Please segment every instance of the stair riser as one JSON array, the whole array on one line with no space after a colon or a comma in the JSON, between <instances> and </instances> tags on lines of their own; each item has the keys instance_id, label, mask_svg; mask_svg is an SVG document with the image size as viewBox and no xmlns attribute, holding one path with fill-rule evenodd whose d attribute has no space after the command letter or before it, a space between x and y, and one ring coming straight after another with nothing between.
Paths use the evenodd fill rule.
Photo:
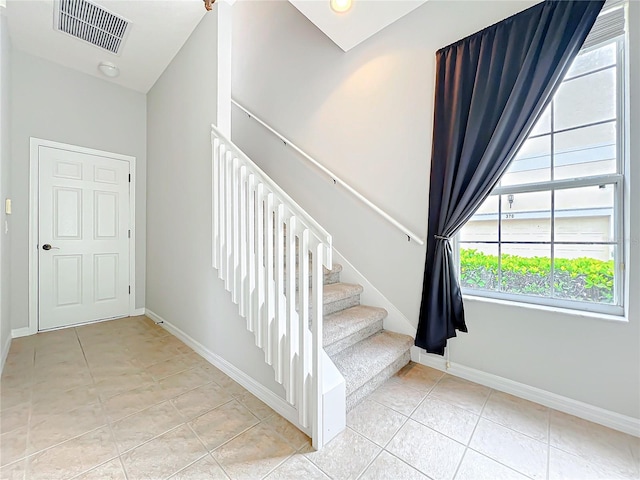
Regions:
<instances>
[{"instance_id":1,"label":"stair riser","mask_svg":"<svg viewBox=\"0 0 640 480\"><path fill-rule=\"evenodd\" d=\"M326 352L330 356L332 356L368 337L377 333L383 329L383 320L382 319L372 324L368 325L364 328L350 335L324 347Z\"/></svg>"},{"instance_id":2,"label":"stair riser","mask_svg":"<svg viewBox=\"0 0 640 480\"><path fill-rule=\"evenodd\" d=\"M360 304L360 293L334 302L324 304L323 311L324 315L329 315L337 312Z\"/></svg>"},{"instance_id":3,"label":"stair riser","mask_svg":"<svg viewBox=\"0 0 640 480\"><path fill-rule=\"evenodd\" d=\"M359 388L347 396L346 403L346 409L348 413L351 410L375 390L405 366L408 364L411 358L410 354L410 350L406 350L398 359Z\"/></svg>"},{"instance_id":4,"label":"stair riser","mask_svg":"<svg viewBox=\"0 0 640 480\"><path fill-rule=\"evenodd\" d=\"M329 273L324 275L324 283L325 285L338 283L340 282L340 272L338 272L330 271Z\"/></svg>"},{"instance_id":5,"label":"stair riser","mask_svg":"<svg viewBox=\"0 0 640 480\"><path fill-rule=\"evenodd\" d=\"M329 271L328 273L324 273L323 277L323 284L326 285L338 283L340 282L340 272ZM296 289L299 289L299 277L300 276L296 275ZM312 273L310 273L309 278L309 285L313 284L312 283ZM287 277L285 274L284 279L285 283Z\"/></svg>"}]
</instances>

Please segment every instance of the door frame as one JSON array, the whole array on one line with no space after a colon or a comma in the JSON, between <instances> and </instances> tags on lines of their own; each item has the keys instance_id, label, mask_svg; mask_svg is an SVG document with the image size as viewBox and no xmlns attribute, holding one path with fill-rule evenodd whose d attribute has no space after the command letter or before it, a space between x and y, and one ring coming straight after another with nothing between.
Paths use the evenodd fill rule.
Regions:
<instances>
[{"instance_id":1,"label":"door frame","mask_svg":"<svg viewBox=\"0 0 640 480\"><path fill-rule=\"evenodd\" d=\"M136 157L42 139L30 136L29 203L29 323L28 327L29 335L37 333L39 329L39 276L38 272L39 264L38 236L39 214L39 171L38 164L40 147L47 147L79 153L99 156L128 162L131 179L129 186L130 201L129 206L129 227L131 234L129 241L129 279L131 290L129 301L129 316L137 315L136 307L135 260L135 213Z\"/></svg>"}]
</instances>

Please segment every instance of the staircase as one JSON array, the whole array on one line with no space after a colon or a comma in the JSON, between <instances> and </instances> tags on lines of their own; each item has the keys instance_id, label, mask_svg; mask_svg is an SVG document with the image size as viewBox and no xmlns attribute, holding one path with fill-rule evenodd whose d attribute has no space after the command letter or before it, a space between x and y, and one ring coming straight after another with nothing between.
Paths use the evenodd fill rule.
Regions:
<instances>
[{"instance_id":1,"label":"staircase","mask_svg":"<svg viewBox=\"0 0 640 480\"><path fill-rule=\"evenodd\" d=\"M370 393L409 362L413 338L383 330L383 321L388 313L383 309L360 304L361 285L340 282L342 267L333 263L332 237L236 146L212 125L212 264L246 322L246 328L254 334L256 346L263 350L265 362L273 367L275 380L284 387L284 398L273 397L269 405L311 437L314 448L319 449L346 427L346 414Z\"/></svg>"},{"instance_id":2,"label":"staircase","mask_svg":"<svg viewBox=\"0 0 640 480\"><path fill-rule=\"evenodd\" d=\"M340 279L343 265L333 263L331 270L323 268L323 348L345 379L346 387L346 411L348 412L367 396L406 365L410 360L410 349L413 344L413 337L383 330L383 322L388 312L382 308L360 304L360 296L364 288L357 284L342 283ZM296 292L299 288L299 278L296 278ZM298 247L295 258L299 257ZM283 234L286 240L286 227ZM286 241L283 251L286 252Z\"/></svg>"},{"instance_id":3,"label":"staircase","mask_svg":"<svg viewBox=\"0 0 640 480\"><path fill-rule=\"evenodd\" d=\"M387 314L385 309L360 304L360 295L364 289L361 285L340 283L341 264L334 264L332 270L325 270L323 303L324 309L324 324L323 347L344 378L346 385L346 407L347 413L367 396L410 361L410 350L414 340L408 336L383 330L383 321Z\"/></svg>"}]
</instances>

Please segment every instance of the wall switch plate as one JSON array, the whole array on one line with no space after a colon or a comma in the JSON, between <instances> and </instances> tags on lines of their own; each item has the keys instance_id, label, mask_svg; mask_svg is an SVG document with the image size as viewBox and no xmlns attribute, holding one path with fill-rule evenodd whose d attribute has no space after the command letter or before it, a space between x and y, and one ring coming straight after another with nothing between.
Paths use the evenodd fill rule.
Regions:
<instances>
[{"instance_id":1,"label":"wall switch plate","mask_svg":"<svg viewBox=\"0 0 640 480\"><path fill-rule=\"evenodd\" d=\"M5 201L5 214L9 215L12 214L12 202L10 198L7 198Z\"/></svg>"}]
</instances>

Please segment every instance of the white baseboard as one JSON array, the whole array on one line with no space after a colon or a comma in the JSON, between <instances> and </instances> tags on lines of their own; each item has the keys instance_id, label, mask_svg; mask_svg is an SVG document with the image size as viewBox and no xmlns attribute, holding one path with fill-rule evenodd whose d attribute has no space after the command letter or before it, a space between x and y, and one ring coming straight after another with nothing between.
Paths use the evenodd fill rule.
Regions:
<instances>
[{"instance_id":1,"label":"white baseboard","mask_svg":"<svg viewBox=\"0 0 640 480\"><path fill-rule=\"evenodd\" d=\"M218 355L212 352L203 345L165 319L146 308L145 315L185 343L210 363L219 369L230 377L298 428L310 436L311 432L301 427L298 423L298 414L296 410L283 399L259 383L242 371Z\"/></svg>"},{"instance_id":2,"label":"white baseboard","mask_svg":"<svg viewBox=\"0 0 640 480\"><path fill-rule=\"evenodd\" d=\"M492 374L451 362L447 369L447 363L444 357L427 353L416 347L412 347L412 360L416 362L445 372L452 375L543 405L628 434L640 437L640 420L550 392Z\"/></svg>"},{"instance_id":3,"label":"white baseboard","mask_svg":"<svg viewBox=\"0 0 640 480\"><path fill-rule=\"evenodd\" d=\"M12 335L8 335L4 345L2 345L1 355L0 360L0 374L3 372L4 366L10 349L12 337Z\"/></svg>"},{"instance_id":4,"label":"white baseboard","mask_svg":"<svg viewBox=\"0 0 640 480\"><path fill-rule=\"evenodd\" d=\"M13 338L17 338L31 335L37 333L31 331L30 327L21 327L23 328L12 329L11 333L11 337Z\"/></svg>"},{"instance_id":5,"label":"white baseboard","mask_svg":"<svg viewBox=\"0 0 640 480\"><path fill-rule=\"evenodd\" d=\"M33 331L30 327L21 327L23 328L12 329L11 334L11 338L17 338L32 335L38 333L34 327ZM70 328L97 323L114 320L127 317L125 316L121 317L117 317L94 321L78 324L56 328L50 330L55 330L63 328ZM139 308L129 313L129 316L138 316L145 315L145 308Z\"/></svg>"},{"instance_id":6,"label":"white baseboard","mask_svg":"<svg viewBox=\"0 0 640 480\"><path fill-rule=\"evenodd\" d=\"M361 295L361 303L383 308L389 313L383 321L383 329L415 337L416 331L406 316L373 285L368 281L364 275L360 272L341 254L333 247L334 262L342 265L343 269L341 273L341 281L351 283L357 283L363 286L364 289Z\"/></svg>"}]
</instances>

